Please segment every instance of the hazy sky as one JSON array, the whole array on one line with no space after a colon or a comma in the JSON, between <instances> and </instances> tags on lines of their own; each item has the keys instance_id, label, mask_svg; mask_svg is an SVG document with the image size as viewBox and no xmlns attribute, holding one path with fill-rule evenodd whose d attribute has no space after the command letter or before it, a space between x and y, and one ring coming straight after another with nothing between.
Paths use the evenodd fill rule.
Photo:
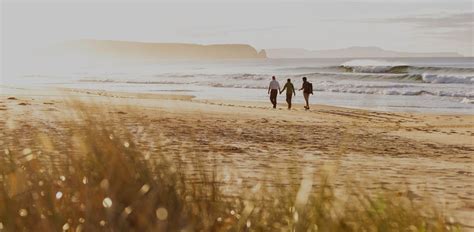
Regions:
<instances>
[{"instance_id":1,"label":"hazy sky","mask_svg":"<svg viewBox=\"0 0 474 232\"><path fill-rule=\"evenodd\" d=\"M2 0L2 49L10 51L26 44L50 42L73 39L100 39L160 42L178 42L207 44L218 43L248 43L259 49L266 48L288 48L329 49L353 46L377 46L391 50L417 52L437 52L454 51L466 55L473 55L474 13L472 0L383 0L361 1L357 0L345 1L340 0L286 1L266 1L262 0L244 1L221 0L217 1L149 1L142 0L118 1L97 0L93 1L65 0L58 1L48 0L26 1L22 0Z\"/></svg>"}]
</instances>

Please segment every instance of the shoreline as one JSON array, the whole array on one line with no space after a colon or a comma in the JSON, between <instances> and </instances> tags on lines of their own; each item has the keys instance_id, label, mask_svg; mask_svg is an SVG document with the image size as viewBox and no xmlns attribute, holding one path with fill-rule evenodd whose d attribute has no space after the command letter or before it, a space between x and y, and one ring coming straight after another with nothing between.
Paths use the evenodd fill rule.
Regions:
<instances>
[{"instance_id":1,"label":"shoreline","mask_svg":"<svg viewBox=\"0 0 474 232\"><path fill-rule=\"evenodd\" d=\"M345 109L392 113L401 113L425 115L466 115L470 116L474 115L474 111L470 110L471 103L462 103L467 107L461 107L447 108L443 106L438 108L403 105L391 105L388 103L385 105L378 104L370 106L364 106L360 103L348 103L350 98L367 97L372 97L372 101L378 101L376 95L368 95L352 93L342 93L320 92L316 91L315 94L320 94L324 96L318 96L314 95L310 97L310 105L314 107L333 107ZM121 98L136 98L179 99L186 100L193 99L193 101L208 102L215 102L254 106L252 105L267 106L269 101L269 96L264 94L257 99L251 99L243 100L230 97L222 100L214 95L210 95L206 97L199 94L191 94L195 91L178 91L170 90L162 91L158 90L153 92L147 91L142 92L136 91L126 91L83 88L44 86L37 87L27 86L16 87L13 85L0 85L0 89L5 92L8 89L36 89L40 91L47 90L55 91L59 90L65 92L78 93L103 96L104 95L110 95L121 96ZM302 97L299 95L293 98L293 108L301 108L304 104ZM283 95L278 95L278 107L286 109L286 102ZM333 98L332 94L341 95L341 99L331 100L325 100ZM216 89L230 90L234 91L236 89L220 88ZM395 96L394 97L402 97L409 98L413 96ZM265 89L259 89L260 92L265 92ZM391 95L380 95L383 98ZM405 99L409 102L415 99ZM255 90L253 89L245 89L248 90ZM15 93L15 91L10 92Z\"/></svg>"}]
</instances>

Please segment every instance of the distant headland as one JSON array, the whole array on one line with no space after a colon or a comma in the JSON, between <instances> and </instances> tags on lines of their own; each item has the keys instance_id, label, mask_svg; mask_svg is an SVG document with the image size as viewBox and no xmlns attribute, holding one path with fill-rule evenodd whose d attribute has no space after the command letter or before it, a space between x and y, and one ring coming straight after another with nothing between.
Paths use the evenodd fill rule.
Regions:
<instances>
[{"instance_id":1,"label":"distant headland","mask_svg":"<svg viewBox=\"0 0 474 232\"><path fill-rule=\"evenodd\" d=\"M78 56L91 56L91 58L136 59L152 60L155 59L260 59L267 58L265 50L257 51L254 47L244 44L222 44L206 45L178 43L152 43L124 41L100 40L74 40L65 42L55 46L50 50L54 53L59 54Z\"/></svg>"}]
</instances>

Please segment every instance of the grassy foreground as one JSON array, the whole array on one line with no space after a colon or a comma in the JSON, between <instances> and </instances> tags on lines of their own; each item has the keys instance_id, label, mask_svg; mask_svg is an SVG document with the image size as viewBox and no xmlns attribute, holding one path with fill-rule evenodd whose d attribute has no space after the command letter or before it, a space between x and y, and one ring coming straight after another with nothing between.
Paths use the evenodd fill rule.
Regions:
<instances>
[{"instance_id":1,"label":"grassy foreground","mask_svg":"<svg viewBox=\"0 0 474 232\"><path fill-rule=\"evenodd\" d=\"M456 231L460 229L429 202L415 202L408 194L380 189L376 194L366 192L363 186L346 185L342 190L334 187L327 173L301 175L302 182L276 188L260 183L249 189L242 189L237 195L229 196L222 189L226 181L219 179L216 170L203 170L206 154L194 155L191 169L203 171L191 175L186 171L190 168L159 150L150 153L136 146L134 136L118 123L110 125L99 112L92 112L87 107L76 105L76 117L69 122L73 125L62 137L61 146L49 135L39 133L32 141L32 147L16 149L5 148L0 160L0 231L237 231ZM58 153L68 153L64 159L58 159Z\"/></svg>"}]
</instances>

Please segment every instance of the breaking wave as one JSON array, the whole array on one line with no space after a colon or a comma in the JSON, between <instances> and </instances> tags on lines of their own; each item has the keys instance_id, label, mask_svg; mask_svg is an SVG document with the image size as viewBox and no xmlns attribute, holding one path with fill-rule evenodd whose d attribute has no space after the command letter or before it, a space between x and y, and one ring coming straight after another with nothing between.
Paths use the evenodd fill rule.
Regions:
<instances>
[{"instance_id":1,"label":"breaking wave","mask_svg":"<svg viewBox=\"0 0 474 232\"><path fill-rule=\"evenodd\" d=\"M352 61L346 62L337 67L342 69L346 72L355 73L387 74L402 74L419 77L422 82L437 84L439 83L448 84L454 83L459 84L474 84L474 68L437 67L412 66L407 64L395 62L390 62L371 60L354 60ZM403 78L405 76L399 76Z\"/></svg>"},{"instance_id":2,"label":"breaking wave","mask_svg":"<svg viewBox=\"0 0 474 232\"><path fill-rule=\"evenodd\" d=\"M340 66L349 72L364 73L407 73L407 69L411 66L403 63L389 62L373 60L353 60L344 63Z\"/></svg>"}]
</instances>

